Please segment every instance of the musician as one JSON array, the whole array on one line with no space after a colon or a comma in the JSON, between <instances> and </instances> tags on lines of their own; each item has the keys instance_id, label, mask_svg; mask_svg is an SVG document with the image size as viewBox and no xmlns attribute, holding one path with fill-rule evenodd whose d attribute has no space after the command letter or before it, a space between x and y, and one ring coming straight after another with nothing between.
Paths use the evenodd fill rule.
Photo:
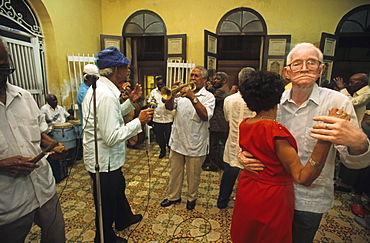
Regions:
<instances>
[{"instance_id":1,"label":"musician","mask_svg":"<svg viewBox=\"0 0 370 243\"><path fill-rule=\"evenodd\" d=\"M34 156L41 152L41 146L47 146L53 141L43 133L47 128L44 118L32 96L28 91L7 82L8 76L14 72L14 68L9 61L8 53L5 42L0 38L0 111L1 115L0 124L0 218L0 242L25 242L25 239L34 221L41 229L41 242L53 242L60 243L65 242L64 220L56 190L55 183L51 169L46 159L42 159L36 163L31 162Z\"/></svg>"},{"instance_id":2,"label":"musician","mask_svg":"<svg viewBox=\"0 0 370 243\"><path fill-rule=\"evenodd\" d=\"M206 90L204 86L208 76L207 71L204 67L196 66L191 72L190 81L195 82L197 88L193 91L188 86L181 88L182 97L167 100L165 104L166 108L170 110L176 110L170 138L170 153L169 157L170 167L170 175L168 195L167 199L163 200L160 205L164 208L181 202L181 192L184 175L184 167L186 164L188 186L187 201L186 209L190 210L194 209L196 202L196 196L199 184L201 168L207 154L209 145L209 121L213 114L215 103L215 98L213 94Z\"/></svg>"},{"instance_id":3,"label":"musician","mask_svg":"<svg viewBox=\"0 0 370 243\"><path fill-rule=\"evenodd\" d=\"M63 106L58 105L58 101L56 96L53 94L47 94L46 99L47 103L41 107L41 113L45 115L45 119L48 124L49 127L47 133L51 132L52 129L54 124L57 124L64 123L68 120L75 120L75 118L62 107Z\"/></svg>"},{"instance_id":4,"label":"musician","mask_svg":"<svg viewBox=\"0 0 370 243\"><path fill-rule=\"evenodd\" d=\"M157 143L160 147L160 153L158 158L163 158L166 154L166 148L169 144L169 140L171 133L171 128L173 121L172 111L166 109L165 104L162 100L161 91L165 84L163 78L160 76L155 78L156 88L152 90L148 99L148 102L154 102L157 106L154 111L153 122L153 128L156 138Z\"/></svg>"},{"instance_id":5,"label":"musician","mask_svg":"<svg viewBox=\"0 0 370 243\"><path fill-rule=\"evenodd\" d=\"M103 224L104 240L105 243L122 242L127 242L127 240L116 235L111 225L115 223L116 230L120 231L142 220L142 214L133 215L130 206L125 195L126 182L121 170L125 160L126 150L125 141L143 130L141 125L151 120L153 112L153 109L142 110L138 116L129 123L125 124L122 115L134 109L133 103L139 99L142 93L141 85L137 85L130 93L130 97L121 105L119 100L120 92L117 85L127 79L128 66L130 62L116 47L110 47L97 54L97 65L99 69L100 77L96 82L96 89L90 88L87 93L83 102L82 107L85 127L83 140L84 150L84 163L93 181L95 209L98 213L99 206L97 203L95 159L94 116L98 118L96 130L97 131L98 157L100 173ZM95 220L96 229L95 243L100 241L99 225L100 227L99 216L97 212ZM93 93L96 90L96 114L94 110Z\"/></svg>"},{"instance_id":6,"label":"musician","mask_svg":"<svg viewBox=\"0 0 370 243\"><path fill-rule=\"evenodd\" d=\"M83 124L82 105L82 103L86 95L87 90L89 89L92 84L93 80L97 79L98 77L98 69L96 65L92 64L86 64L84 67L83 73L84 75L84 79L79 88L76 99L79 111L79 116L81 123L82 124Z\"/></svg>"}]
</instances>

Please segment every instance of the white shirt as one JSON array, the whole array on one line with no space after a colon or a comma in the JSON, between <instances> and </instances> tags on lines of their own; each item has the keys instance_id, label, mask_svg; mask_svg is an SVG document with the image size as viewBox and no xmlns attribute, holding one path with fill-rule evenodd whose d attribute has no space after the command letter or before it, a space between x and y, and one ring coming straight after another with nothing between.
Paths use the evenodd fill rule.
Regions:
<instances>
[{"instance_id":1,"label":"white shirt","mask_svg":"<svg viewBox=\"0 0 370 243\"><path fill-rule=\"evenodd\" d=\"M6 90L7 99L5 105L0 101L0 159L4 159L18 155L26 157L33 157L41 152L40 144L41 138L41 132L44 132L48 127L35 101L29 92L18 87L7 83ZM32 171L28 176L16 176L12 174L0 171L0 225L8 224L41 207L56 193L55 182L49 163L45 159L41 159L37 164L40 166Z\"/></svg>"},{"instance_id":2,"label":"white shirt","mask_svg":"<svg viewBox=\"0 0 370 243\"><path fill-rule=\"evenodd\" d=\"M314 124L319 123L311 119L316 116L323 116L328 115L329 109L334 108L342 109L346 112L351 115L351 119L358 127L357 118L352 103L346 96L336 91L319 87L315 84L309 99L298 108L295 103L291 98L291 89L287 90L283 93L277 114L277 121L283 125L292 133L296 140L298 145L298 155L303 165L305 165L311 155L317 140L310 136L311 130ZM323 213L329 210L332 206L334 197L333 188L333 180L335 164L336 149L340 152L344 163L348 168L356 169L363 168L370 165L370 149L365 154L354 156L349 154L346 146L335 145L335 150L333 145L329 152L325 165L319 177L308 187L294 183L295 193L295 209L301 211L305 211L317 213Z\"/></svg>"},{"instance_id":3,"label":"white shirt","mask_svg":"<svg viewBox=\"0 0 370 243\"><path fill-rule=\"evenodd\" d=\"M157 106L154 110L153 118L153 122L160 123L169 123L173 122L173 118L172 113L171 111L166 109L165 105L166 104L162 102L162 98L160 90L157 88L156 88L152 90L149 97L148 102L151 102L153 98L156 102Z\"/></svg>"},{"instance_id":4,"label":"white shirt","mask_svg":"<svg viewBox=\"0 0 370 243\"><path fill-rule=\"evenodd\" d=\"M63 108L64 107L57 105L54 110L49 104L45 104L45 105L41 107L41 112L46 115L45 116L46 120L48 120L53 121L50 123L55 124L64 123L66 122L66 118L71 115Z\"/></svg>"},{"instance_id":5,"label":"white shirt","mask_svg":"<svg viewBox=\"0 0 370 243\"><path fill-rule=\"evenodd\" d=\"M98 158L100 168L100 172L107 172L117 170L124 164L126 147L125 141L135 135L142 131L140 121L137 117L125 125L123 115L134 109L134 107L129 99L121 105L119 102L120 91L118 89L110 80L105 77L100 77L97 82L96 95L96 107L97 124ZM87 92L82 104L83 117L85 125L83 139L84 151L84 161L86 168L89 172L95 173L95 155L94 132L94 112L92 95L93 97L93 90L91 87Z\"/></svg>"},{"instance_id":6,"label":"white shirt","mask_svg":"<svg viewBox=\"0 0 370 243\"><path fill-rule=\"evenodd\" d=\"M203 87L200 91L195 94L201 104L207 109L208 121L201 120L191 102L188 98L184 97L175 98L174 103L174 108L177 110L174 118L174 122L172 126L171 135L169 144L172 150L183 155L197 157L206 155L209 150L209 121L213 114L215 103L215 99L213 94L209 92Z\"/></svg>"},{"instance_id":7,"label":"white shirt","mask_svg":"<svg viewBox=\"0 0 370 243\"><path fill-rule=\"evenodd\" d=\"M341 92L351 99L353 105L358 119L359 124L361 124L362 121L365 113L366 111L366 106L370 101L370 89L368 85L367 85L355 92L352 97L348 92L347 89L342 89Z\"/></svg>"},{"instance_id":8,"label":"white shirt","mask_svg":"<svg viewBox=\"0 0 370 243\"><path fill-rule=\"evenodd\" d=\"M239 141L239 126L241 121L246 117L251 117L255 116L255 112L251 111L247 106L239 91L238 92L225 98L224 103L224 114L225 118L229 125L229 132L225 147L223 158L224 162L229 163L233 167L238 167L242 169L244 168L238 161L237 156L240 150Z\"/></svg>"}]
</instances>

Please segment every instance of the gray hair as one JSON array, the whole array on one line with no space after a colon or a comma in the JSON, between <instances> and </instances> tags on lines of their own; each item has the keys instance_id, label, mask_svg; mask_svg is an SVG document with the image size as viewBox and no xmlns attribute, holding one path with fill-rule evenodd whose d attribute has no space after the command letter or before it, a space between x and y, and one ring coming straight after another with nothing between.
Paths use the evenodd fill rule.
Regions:
<instances>
[{"instance_id":1,"label":"gray hair","mask_svg":"<svg viewBox=\"0 0 370 243\"><path fill-rule=\"evenodd\" d=\"M208 77L208 71L202 66L195 66L193 69L193 70L196 69L196 68L201 70L201 72L202 78L203 78L207 79Z\"/></svg>"},{"instance_id":2,"label":"gray hair","mask_svg":"<svg viewBox=\"0 0 370 243\"><path fill-rule=\"evenodd\" d=\"M243 82L248 79L253 72L255 72L255 69L252 67L245 67L242 69L241 70L238 75L238 78L240 82Z\"/></svg>"},{"instance_id":3,"label":"gray hair","mask_svg":"<svg viewBox=\"0 0 370 243\"><path fill-rule=\"evenodd\" d=\"M316 51L317 52L317 56L320 62L323 62L323 55L320 49L315 46L314 45L310 43L307 43L303 42L305 43L300 43L294 46L289 53L287 57L287 63L290 64L292 60L292 53L294 53L297 49L304 48L310 48Z\"/></svg>"},{"instance_id":4,"label":"gray hair","mask_svg":"<svg viewBox=\"0 0 370 243\"><path fill-rule=\"evenodd\" d=\"M100 76L103 76L108 78L109 77L113 75L114 73L114 71L115 67L108 67L110 68L100 69L99 68L99 72Z\"/></svg>"}]
</instances>

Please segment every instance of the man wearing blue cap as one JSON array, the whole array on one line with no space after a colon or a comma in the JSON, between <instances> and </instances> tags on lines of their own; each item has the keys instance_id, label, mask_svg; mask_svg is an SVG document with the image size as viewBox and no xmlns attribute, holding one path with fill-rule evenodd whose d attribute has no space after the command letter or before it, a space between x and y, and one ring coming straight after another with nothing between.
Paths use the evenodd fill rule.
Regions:
<instances>
[{"instance_id":1,"label":"man wearing blue cap","mask_svg":"<svg viewBox=\"0 0 370 243\"><path fill-rule=\"evenodd\" d=\"M151 108L141 111L138 117L126 124L124 123L123 116L134 109L133 103L139 99L142 93L140 85L136 85L135 89L130 92L130 97L121 105L119 101L120 92L117 86L119 83L126 80L128 72L128 66L130 62L125 56L114 47L110 47L97 54L97 65L99 69L100 77L96 82L96 114L94 113L93 102L93 89L89 89L82 104L83 117L85 126L83 141L84 149L84 163L93 181L95 207L98 212L96 188L95 153L94 126L94 116L95 114L97 118L97 132L98 154L101 188L102 210L103 222L104 242L108 243L121 242L127 242L127 240L116 235L112 227L114 222L116 230L120 231L142 220L142 214L133 215L130 206L125 195L125 179L122 173L121 168L124 163L126 147L125 141L135 135L142 131L141 126L151 120L153 112ZM96 230L95 242L100 242L100 232ZM99 229L100 222L96 214L95 224L97 229Z\"/></svg>"}]
</instances>

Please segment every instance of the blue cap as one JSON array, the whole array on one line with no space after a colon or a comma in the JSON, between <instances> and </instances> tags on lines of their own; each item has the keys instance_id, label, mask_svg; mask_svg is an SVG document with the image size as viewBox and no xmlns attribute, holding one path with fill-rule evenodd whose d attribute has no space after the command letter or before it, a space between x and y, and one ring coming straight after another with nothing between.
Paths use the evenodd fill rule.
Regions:
<instances>
[{"instance_id":1,"label":"blue cap","mask_svg":"<svg viewBox=\"0 0 370 243\"><path fill-rule=\"evenodd\" d=\"M131 64L131 63L116 47L112 46L103 50L96 55L97 61L96 59L96 63L99 69L103 69L108 68Z\"/></svg>"}]
</instances>

